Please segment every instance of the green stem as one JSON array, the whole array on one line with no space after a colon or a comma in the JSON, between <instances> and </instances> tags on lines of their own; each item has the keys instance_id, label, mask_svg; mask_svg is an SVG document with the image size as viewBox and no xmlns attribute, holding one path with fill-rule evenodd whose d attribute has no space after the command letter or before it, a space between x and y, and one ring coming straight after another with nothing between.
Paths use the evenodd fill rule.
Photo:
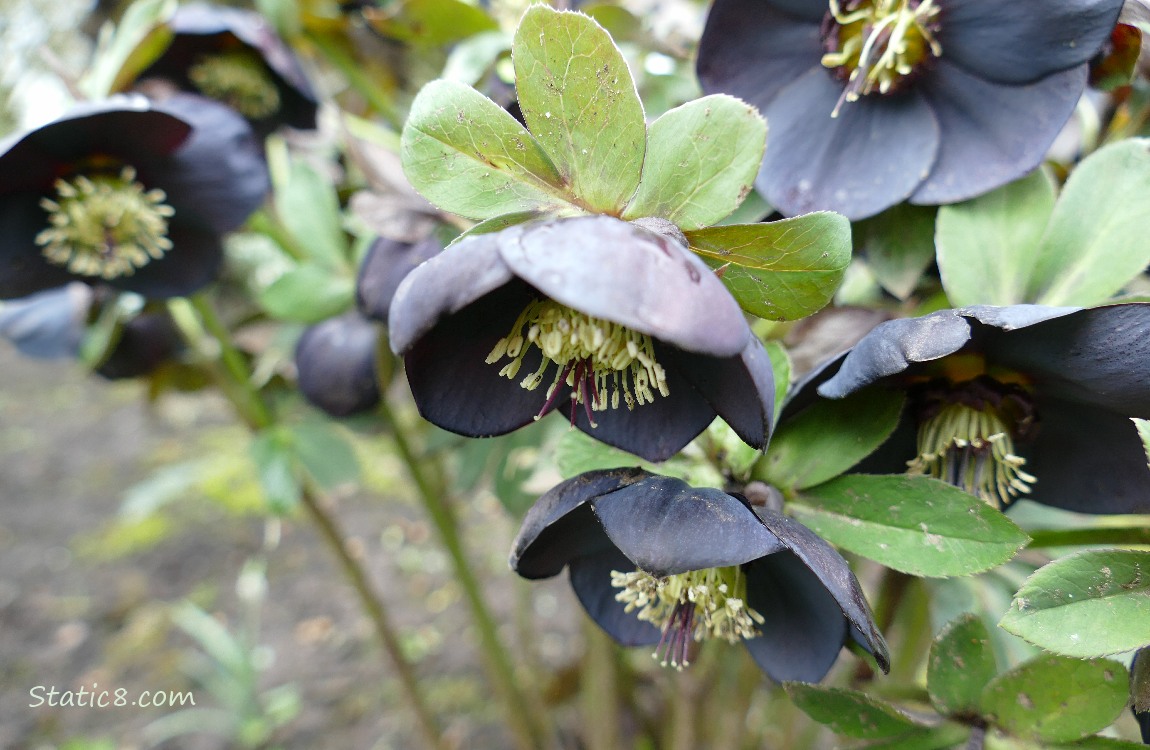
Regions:
<instances>
[{"instance_id":1,"label":"green stem","mask_svg":"<svg viewBox=\"0 0 1150 750\"><path fill-rule=\"evenodd\" d=\"M617 660L617 648L612 640L589 619L585 618L583 627L586 649L584 658L581 690L583 723L585 728L581 736L588 750L614 750L624 746L619 735L620 727Z\"/></svg>"},{"instance_id":2,"label":"green stem","mask_svg":"<svg viewBox=\"0 0 1150 750\"><path fill-rule=\"evenodd\" d=\"M338 42L322 32L309 31L304 34L324 55L326 59L344 74L349 84L382 116L398 129L402 124L402 119L399 115L392 100L365 74L363 69L347 51L340 47Z\"/></svg>"},{"instance_id":3,"label":"green stem","mask_svg":"<svg viewBox=\"0 0 1150 750\"><path fill-rule=\"evenodd\" d=\"M545 746L545 731L538 721L543 715L537 696L531 702L519 687L509 653L500 641L494 619L484 599L472 565L466 555L455 514L438 483L431 478L402 425L398 421L384 398L377 409L413 481L449 556L458 582L462 588L481 641L485 664L501 701L510 726L520 747L526 749Z\"/></svg>"},{"instance_id":4,"label":"green stem","mask_svg":"<svg viewBox=\"0 0 1150 750\"><path fill-rule=\"evenodd\" d=\"M335 555L348 581L356 593L364 610L372 621L381 646L388 655L399 679L410 708L416 717L423 744L430 750L440 750L445 747L437 723L420 687L412 665L404 656L398 632L392 623L382 599L374 589L363 566L350 552L345 542L346 537L334 516L323 507L313 491L305 484L301 489L301 502L324 541ZM189 299L204 330L219 346L219 361L224 366L214 368L220 386L241 418L254 434L274 425L274 417L252 382L246 360L232 342L230 332L219 318L209 300L202 294Z\"/></svg>"},{"instance_id":5,"label":"green stem","mask_svg":"<svg viewBox=\"0 0 1150 750\"><path fill-rule=\"evenodd\" d=\"M1040 548L1066 546L1150 544L1150 527L1124 527L1110 528L1102 527L1100 528L1072 529L1044 529L1028 531L1031 541L1028 547L1033 549Z\"/></svg>"}]
</instances>

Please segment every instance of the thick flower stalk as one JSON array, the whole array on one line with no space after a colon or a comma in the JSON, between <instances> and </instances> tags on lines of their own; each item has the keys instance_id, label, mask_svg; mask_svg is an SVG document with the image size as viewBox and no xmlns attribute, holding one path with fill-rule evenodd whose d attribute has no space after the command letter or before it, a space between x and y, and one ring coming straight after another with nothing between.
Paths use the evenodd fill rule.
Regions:
<instances>
[{"instance_id":1,"label":"thick flower stalk","mask_svg":"<svg viewBox=\"0 0 1150 750\"><path fill-rule=\"evenodd\" d=\"M655 645L655 657L666 666L687 667L697 642L713 638L743 645L771 679L816 682L826 674L844 645L852 640L871 654L885 671L889 661L886 646L855 577L844 559L812 531L775 511L752 508L745 498L715 489L691 487L684 482L635 468L588 472L563 482L542 496L529 511L512 548L511 567L528 579L549 578L568 568L571 585L588 614L615 640L626 646Z\"/></svg>"}]
</instances>

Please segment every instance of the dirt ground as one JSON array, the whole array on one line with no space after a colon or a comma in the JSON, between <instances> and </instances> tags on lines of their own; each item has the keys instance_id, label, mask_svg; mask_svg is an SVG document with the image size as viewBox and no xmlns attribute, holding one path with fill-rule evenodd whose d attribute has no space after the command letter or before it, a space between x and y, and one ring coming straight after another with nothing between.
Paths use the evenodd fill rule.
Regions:
<instances>
[{"instance_id":1,"label":"dirt ground","mask_svg":"<svg viewBox=\"0 0 1150 750\"><path fill-rule=\"evenodd\" d=\"M264 740L246 745L291 748L405 748L413 745L412 726L385 658L372 639L371 628L318 536L301 519L268 522L266 516L193 490L175 491L153 512L133 517L125 512L125 494L158 470L195 459L188 472L210 471L222 455L243 466L243 441L220 404L205 396L177 396L149 407L136 383L111 384L85 375L75 363L28 361L0 342L0 709L0 748L128 749L154 746L197 749L243 747L242 734ZM479 668L464 605L398 463L382 452L368 455L369 469L389 493L350 493L336 499L335 511L392 609L405 644L449 737L463 748L504 748L506 739ZM514 528L493 497L474 498L463 511L472 561L487 583L487 593L500 615L505 642L531 648L533 657L558 667L580 649L571 596L562 580L527 585L508 572L505 560ZM254 632L253 661L260 666L254 689L220 678L221 670L205 654L204 646L174 624L172 613L184 600L193 602L233 633ZM129 699L145 691L191 691L196 713L142 706L48 706L47 690L67 691L122 690ZM237 578L251 560L266 564L266 593L260 601L259 575L245 577L244 597L237 593ZM156 743L161 728L176 722L199 729L219 727ZM278 696L299 707L287 724L272 732Z\"/></svg>"}]
</instances>

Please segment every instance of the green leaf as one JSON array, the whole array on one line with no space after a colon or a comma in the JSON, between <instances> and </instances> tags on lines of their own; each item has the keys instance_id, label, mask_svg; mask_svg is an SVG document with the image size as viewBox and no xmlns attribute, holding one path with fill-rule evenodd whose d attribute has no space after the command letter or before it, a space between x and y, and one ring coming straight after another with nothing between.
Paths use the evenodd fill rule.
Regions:
<instances>
[{"instance_id":1,"label":"green leaf","mask_svg":"<svg viewBox=\"0 0 1150 750\"><path fill-rule=\"evenodd\" d=\"M745 311L759 317L775 320L793 320L808 316L827 305L841 282L850 261L851 247L850 224L843 216L829 212L817 212L774 222L745 225L720 226L684 232L690 245L712 268L721 269L723 280Z\"/></svg>"},{"instance_id":2,"label":"green leaf","mask_svg":"<svg viewBox=\"0 0 1150 750\"><path fill-rule=\"evenodd\" d=\"M1140 438L1142 440L1144 448L1148 458L1148 466L1150 466L1150 420L1141 419L1136 417L1130 419L1135 425Z\"/></svg>"},{"instance_id":3,"label":"green leaf","mask_svg":"<svg viewBox=\"0 0 1150 750\"><path fill-rule=\"evenodd\" d=\"M350 308L354 301L355 281L349 277L333 273L330 269L314 264L304 264L286 272L258 293L260 303L268 313L280 320L307 323L316 323L338 314Z\"/></svg>"},{"instance_id":4,"label":"green leaf","mask_svg":"<svg viewBox=\"0 0 1150 750\"><path fill-rule=\"evenodd\" d=\"M1131 198L1150 194L1150 140L1130 139L1104 146L1077 165L1065 185L1041 242L1025 300L1048 305L1091 305L1104 302L1142 272L1150 262L1150 202Z\"/></svg>"},{"instance_id":5,"label":"green leaf","mask_svg":"<svg viewBox=\"0 0 1150 750\"><path fill-rule=\"evenodd\" d=\"M1128 699L1127 671L1120 663L1103 659L1088 661L1067 658L1052 654L1043 654L995 678L984 690L981 702L982 710L995 724L1016 735L1054 742L1069 742L1086 737L1104 728L1114 721L1125 707Z\"/></svg>"},{"instance_id":6,"label":"green leaf","mask_svg":"<svg viewBox=\"0 0 1150 750\"><path fill-rule=\"evenodd\" d=\"M365 13L371 26L381 34L403 42L431 45L443 45L458 41L479 33L498 30L498 23L479 7L459 0L404 0L388 6L389 13Z\"/></svg>"},{"instance_id":7,"label":"green leaf","mask_svg":"<svg viewBox=\"0 0 1150 750\"><path fill-rule=\"evenodd\" d=\"M576 12L556 11L543 5L533 5L524 15L514 37L512 52L519 103L528 126L552 159L579 205L591 211L618 214L633 195L639 182L647 139L643 108L626 62L606 31L588 16Z\"/></svg>"},{"instance_id":8,"label":"green leaf","mask_svg":"<svg viewBox=\"0 0 1150 750\"><path fill-rule=\"evenodd\" d=\"M923 729L924 725L917 722L891 705L859 691L827 687L801 682L784 682L783 686L796 706L814 720L828 727L837 734L864 739L877 739L894 737Z\"/></svg>"},{"instance_id":9,"label":"green leaf","mask_svg":"<svg viewBox=\"0 0 1150 750\"><path fill-rule=\"evenodd\" d=\"M913 293L923 273L935 258L935 208L904 203L895 206L872 218L855 223L855 247L861 250L872 273L881 286L897 298L905 300Z\"/></svg>"},{"instance_id":10,"label":"green leaf","mask_svg":"<svg viewBox=\"0 0 1150 750\"><path fill-rule=\"evenodd\" d=\"M665 218L684 230L710 226L734 212L752 190L765 146L767 125L755 108L733 97L719 94L698 99L666 112L650 126L641 180L637 192L621 217L628 220L645 217Z\"/></svg>"},{"instance_id":11,"label":"green leaf","mask_svg":"<svg viewBox=\"0 0 1150 750\"><path fill-rule=\"evenodd\" d=\"M865 745L865 750L951 750L965 744L971 733L970 727L948 722L936 728L920 730L894 738L881 740Z\"/></svg>"},{"instance_id":12,"label":"green leaf","mask_svg":"<svg viewBox=\"0 0 1150 750\"><path fill-rule=\"evenodd\" d=\"M288 156L282 140L270 139L269 144L269 166L273 175L276 214L295 240L295 245L307 253L307 258L332 269L350 269L350 254L347 239L343 229L339 198L333 183L305 161Z\"/></svg>"},{"instance_id":13,"label":"green leaf","mask_svg":"<svg viewBox=\"0 0 1150 750\"><path fill-rule=\"evenodd\" d=\"M882 389L865 389L840 400L820 399L777 427L765 456L756 469L755 476L781 489L804 489L827 481L841 474L859 462L887 440L897 426L905 398L902 392Z\"/></svg>"},{"instance_id":14,"label":"green leaf","mask_svg":"<svg viewBox=\"0 0 1150 750\"><path fill-rule=\"evenodd\" d=\"M97 99L128 88L138 75L156 60L170 44L174 35L166 23L177 7L177 0L140 0L127 6L119 23L113 31L110 23L101 28L93 64L85 73L79 82L79 89L90 98Z\"/></svg>"},{"instance_id":15,"label":"green leaf","mask_svg":"<svg viewBox=\"0 0 1150 750\"><path fill-rule=\"evenodd\" d=\"M1001 628L1047 650L1068 656L1087 657L1103 656L1135 649L1150 644L1150 552L1130 550L1081 551L1043 566L1026 580L1000 623Z\"/></svg>"},{"instance_id":16,"label":"green leaf","mask_svg":"<svg viewBox=\"0 0 1150 750\"><path fill-rule=\"evenodd\" d=\"M1029 301L1027 294L1028 283L1037 258L1039 244L1055 206L1055 186L1049 174L1040 168L1028 176L972 200L939 208L937 224L938 263L944 287L953 306L981 304L1008 305Z\"/></svg>"},{"instance_id":17,"label":"green leaf","mask_svg":"<svg viewBox=\"0 0 1150 750\"><path fill-rule=\"evenodd\" d=\"M986 686L998 673L997 664L987 628L976 615L968 613L947 624L932 643L927 667L927 685L932 703L942 714L949 715L977 713L982 693Z\"/></svg>"},{"instance_id":18,"label":"green leaf","mask_svg":"<svg viewBox=\"0 0 1150 750\"><path fill-rule=\"evenodd\" d=\"M322 489L329 490L357 482L360 475L360 469L352 445L332 423L319 420L310 420L289 427L295 454L301 466Z\"/></svg>"},{"instance_id":19,"label":"green leaf","mask_svg":"<svg viewBox=\"0 0 1150 750\"><path fill-rule=\"evenodd\" d=\"M281 514L287 513L297 506L301 497L302 489L295 467L291 436L283 428L274 427L260 432L254 437L250 445L250 453L256 465L258 477L268 505L274 513Z\"/></svg>"},{"instance_id":20,"label":"green leaf","mask_svg":"<svg viewBox=\"0 0 1150 750\"><path fill-rule=\"evenodd\" d=\"M676 477L694 486L704 486L721 488L726 485L726 480L710 461L687 458L682 454L660 463L647 462L634 455L600 442L577 430L569 430L560 439L555 449L554 462L562 477L566 479L588 471L637 466L662 475Z\"/></svg>"},{"instance_id":21,"label":"green leaf","mask_svg":"<svg viewBox=\"0 0 1150 750\"><path fill-rule=\"evenodd\" d=\"M1056 745L1052 748L1069 750L1073 749L1084 750L1145 750L1145 744L1138 742L1132 742L1101 736L1091 736L1076 742Z\"/></svg>"},{"instance_id":22,"label":"green leaf","mask_svg":"<svg viewBox=\"0 0 1150 750\"><path fill-rule=\"evenodd\" d=\"M502 31L489 31L476 34L461 42L452 49L444 67L442 78L458 81L462 83L475 86L492 69L503 54L509 51L511 42L510 36Z\"/></svg>"},{"instance_id":23,"label":"green leaf","mask_svg":"<svg viewBox=\"0 0 1150 750\"><path fill-rule=\"evenodd\" d=\"M547 212L572 207L561 198L564 181L537 140L502 108L470 87L454 81L438 80L425 85L415 98L401 137L401 161L408 180L426 199L442 209L472 219L483 220L505 214L527 211Z\"/></svg>"},{"instance_id":24,"label":"green leaf","mask_svg":"<svg viewBox=\"0 0 1150 750\"><path fill-rule=\"evenodd\" d=\"M788 507L798 519L832 543L894 569L917 576L936 577L967 575L989 569L1010 560L1028 540L1027 536L1008 518L978 498L933 478L901 475L850 475L804 490Z\"/></svg>"},{"instance_id":25,"label":"green leaf","mask_svg":"<svg viewBox=\"0 0 1150 750\"><path fill-rule=\"evenodd\" d=\"M771 364L774 384L774 410L771 424L777 424L783 408L787 394L790 390L792 367L791 358L784 345L780 341L771 340L764 343Z\"/></svg>"}]
</instances>

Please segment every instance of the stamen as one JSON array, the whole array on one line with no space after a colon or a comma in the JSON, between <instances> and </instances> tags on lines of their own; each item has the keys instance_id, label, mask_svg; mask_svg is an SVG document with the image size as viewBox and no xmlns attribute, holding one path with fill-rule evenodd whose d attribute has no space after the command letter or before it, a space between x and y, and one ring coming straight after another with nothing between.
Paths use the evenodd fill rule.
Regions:
<instances>
[{"instance_id":1,"label":"stamen","mask_svg":"<svg viewBox=\"0 0 1150 750\"><path fill-rule=\"evenodd\" d=\"M760 635L757 626L764 622L763 615L746 605L746 580L739 566L706 569L657 578L641 570L627 573L611 571L612 587L623 589L614 597L625 604L625 613L637 612L636 617L662 629L662 636L653 656L664 666L673 666L680 670L689 664L689 643L707 638L721 638L731 643Z\"/></svg>"},{"instance_id":2,"label":"stamen","mask_svg":"<svg viewBox=\"0 0 1150 750\"><path fill-rule=\"evenodd\" d=\"M936 35L939 30L939 7L934 0L846 0L845 4L837 0L830 0L830 9L823 26L823 40L826 51L821 61L824 66L835 70L847 83L831 115L836 118L845 102L856 102L861 97L876 91L885 95L897 91L922 63L943 53Z\"/></svg>"},{"instance_id":3,"label":"stamen","mask_svg":"<svg viewBox=\"0 0 1150 750\"><path fill-rule=\"evenodd\" d=\"M40 205L48 214L49 227L41 231L35 239L47 260L76 274L111 279L131 275L152 260L161 258L173 246L167 235L169 218L174 215L174 209L164 203L166 194L160 189L147 190L137 181L134 168L125 166L117 176L109 175L79 176L69 181L61 179L56 182L56 200L43 199Z\"/></svg>"},{"instance_id":4,"label":"stamen","mask_svg":"<svg viewBox=\"0 0 1150 750\"><path fill-rule=\"evenodd\" d=\"M1033 416L1023 407L1018 417L1022 396L1015 390L984 377L954 387L948 395L941 396L939 390L932 390L927 417L920 419L918 434L918 456L907 463L907 474L933 476L979 497L996 508L1005 509L1021 495L1029 493L1037 478L1023 470L1026 460L1015 453L1014 438L1030 426ZM940 402L948 397L954 400Z\"/></svg>"},{"instance_id":5,"label":"stamen","mask_svg":"<svg viewBox=\"0 0 1150 750\"><path fill-rule=\"evenodd\" d=\"M247 48L203 56L188 69L188 78L197 89L210 98L223 102L246 117L254 120L269 117L279 111L281 104L279 91L266 66L258 54Z\"/></svg>"},{"instance_id":6,"label":"stamen","mask_svg":"<svg viewBox=\"0 0 1150 750\"><path fill-rule=\"evenodd\" d=\"M591 427L597 426L591 413L619 407L621 399L628 409L654 401L656 393L664 397L669 395L665 370L655 359L654 346L651 336L636 332L621 325L589 316L548 299L537 299L529 303L516 319L508 335L498 341L485 360L487 364L494 364L505 358L511 359L500 370L499 374L510 379L516 378L526 356L533 345L543 353L543 359L538 369L520 381L520 387L533 391L543 383L546 371L553 362L558 365L557 372L547 391L547 398L536 419L542 418L552 406L561 386L569 386L572 403L571 422L575 420L575 407L582 404Z\"/></svg>"}]
</instances>

